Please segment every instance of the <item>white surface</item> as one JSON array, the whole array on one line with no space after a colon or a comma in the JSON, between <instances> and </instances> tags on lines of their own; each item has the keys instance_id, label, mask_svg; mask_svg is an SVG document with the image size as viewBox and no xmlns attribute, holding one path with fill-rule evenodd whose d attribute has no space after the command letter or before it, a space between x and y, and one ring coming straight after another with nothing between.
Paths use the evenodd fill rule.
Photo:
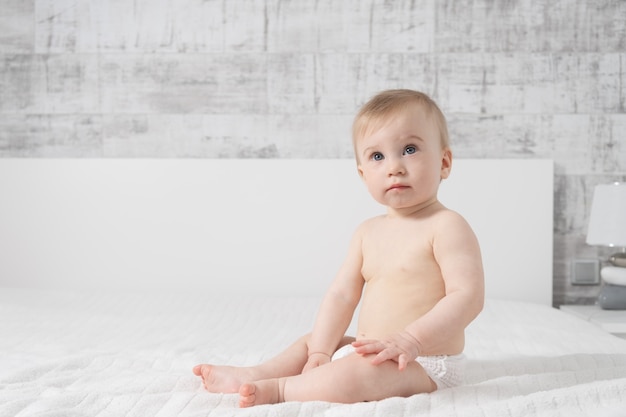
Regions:
<instances>
[{"instance_id":1,"label":"white surface","mask_svg":"<svg viewBox=\"0 0 626 417\"><path fill-rule=\"evenodd\" d=\"M626 310L604 310L598 306L584 305L561 305L560 309L592 323L603 329L604 331L626 337Z\"/></svg>"},{"instance_id":2,"label":"white surface","mask_svg":"<svg viewBox=\"0 0 626 417\"><path fill-rule=\"evenodd\" d=\"M354 160L219 160L0 159L0 285L12 287L62 288L190 289L210 290L215 293L293 294L322 294L342 262L351 234L359 222L384 211L367 193L356 172ZM455 160L450 178L442 183L440 200L466 217L476 232L483 250L488 296L547 303L552 303L552 232L553 166L549 160Z\"/></svg>"},{"instance_id":3,"label":"white surface","mask_svg":"<svg viewBox=\"0 0 626 417\"><path fill-rule=\"evenodd\" d=\"M591 245L598 245L614 247L626 247L626 183L614 183L612 184L604 184L595 186L588 228L587 243Z\"/></svg>"},{"instance_id":4,"label":"white surface","mask_svg":"<svg viewBox=\"0 0 626 417\"><path fill-rule=\"evenodd\" d=\"M601 276L604 281L610 284L617 285L626 286L626 268L622 267L614 267L608 266L601 269Z\"/></svg>"},{"instance_id":5,"label":"white surface","mask_svg":"<svg viewBox=\"0 0 626 417\"><path fill-rule=\"evenodd\" d=\"M429 394L349 405L330 404L325 402L289 403L236 411L237 395L207 394L190 370L197 363L254 364L276 353L310 328L319 298L226 297L208 293L154 295L144 294L47 292L31 290L3 289L0 293L0 417L66 416L129 417L180 416L349 416L398 417L421 416L603 416L609 410L622 410L626 400L626 341L613 337L593 325L548 307L532 304L488 300L484 312L468 327L466 351L469 360L465 385Z\"/></svg>"}]
</instances>

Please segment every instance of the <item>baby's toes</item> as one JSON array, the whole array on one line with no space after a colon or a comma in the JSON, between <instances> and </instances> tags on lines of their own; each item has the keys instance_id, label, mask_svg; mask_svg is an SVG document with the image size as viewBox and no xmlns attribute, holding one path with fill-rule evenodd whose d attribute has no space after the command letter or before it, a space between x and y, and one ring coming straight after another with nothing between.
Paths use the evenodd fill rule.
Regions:
<instances>
[{"instance_id":1,"label":"baby's toes","mask_svg":"<svg viewBox=\"0 0 626 417\"><path fill-rule=\"evenodd\" d=\"M239 406L242 408L250 407L255 405L256 397L256 386L251 383L242 384L239 390L240 399L239 400Z\"/></svg>"}]
</instances>

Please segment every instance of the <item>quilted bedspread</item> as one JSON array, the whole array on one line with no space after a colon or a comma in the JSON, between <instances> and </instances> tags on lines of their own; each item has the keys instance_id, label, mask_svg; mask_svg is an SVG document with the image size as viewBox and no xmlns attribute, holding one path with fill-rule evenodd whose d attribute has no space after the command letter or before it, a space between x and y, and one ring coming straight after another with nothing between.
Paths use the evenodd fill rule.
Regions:
<instances>
[{"instance_id":1,"label":"quilted bedspread","mask_svg":"<svg viewBox=\"0 0 626 417\"><path fill-rule=\"evenodd\" d=\"M626 341L607 334L594 326L551 308L489 299L483 312L467 331L466 354L469 360L466 384L460 387L404 398L391 398L383 401L345 405L322 402L288 403L237 409L237 395L212 394L203 390L199 379L190 370L197 363L248 365L267 359L302 334L310 330L319 301L314 298L277 298L221 296L214 294L188 294L90 293L32 290L0 289L0 416L160 416L496 416L626 416Z\"/></svg>"}]
</instances>

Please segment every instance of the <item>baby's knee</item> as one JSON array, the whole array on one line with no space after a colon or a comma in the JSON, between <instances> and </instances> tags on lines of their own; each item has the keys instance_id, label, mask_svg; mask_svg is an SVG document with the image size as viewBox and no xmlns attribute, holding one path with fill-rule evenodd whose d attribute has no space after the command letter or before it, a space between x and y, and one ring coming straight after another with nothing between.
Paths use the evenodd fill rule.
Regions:
<instances>
[{"instance_id":1,"label":"baby's knee","mask_svg":"<svg viewBox=\"0 0 626 417\"><path fill-rule=\"evenodd\" d=\"M371 361L375 355L360 355L356 353L352 353L347 356L339 360L343 361L342 367L338 367L337 378L343 378L343 382L349 386L353 386L359 382L368 381L375 378L379 369L379 365L374 365Z\"/></svg>"}]
</instances>

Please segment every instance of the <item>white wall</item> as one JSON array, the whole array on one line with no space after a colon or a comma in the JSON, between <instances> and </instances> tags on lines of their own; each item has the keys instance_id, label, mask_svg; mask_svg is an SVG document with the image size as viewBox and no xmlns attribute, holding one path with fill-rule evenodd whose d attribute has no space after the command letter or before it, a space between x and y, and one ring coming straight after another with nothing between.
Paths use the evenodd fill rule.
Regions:
<instances>
[{"instance_id":1,"label":"white wall","mask_svg":"<svg viewBox=\"0 0 626 417\"><path fill-rule=\"evenodd\" d=\"M367 218L384 213L384 209L370 197L357 174L353 159L317 160L215 160L0 159L0 192L6 200L0 207L0 286L107 289L114 288L184 291L192 288L217 293L323 294L344 259L351 235L359 223ZM539 160L455 160L451 177L441 184L440 198L447 206L463 214L474 228L483 250L487 295L552 304L552 161Z\"/></svg>"}]
</instances>

